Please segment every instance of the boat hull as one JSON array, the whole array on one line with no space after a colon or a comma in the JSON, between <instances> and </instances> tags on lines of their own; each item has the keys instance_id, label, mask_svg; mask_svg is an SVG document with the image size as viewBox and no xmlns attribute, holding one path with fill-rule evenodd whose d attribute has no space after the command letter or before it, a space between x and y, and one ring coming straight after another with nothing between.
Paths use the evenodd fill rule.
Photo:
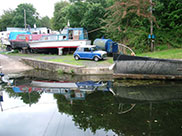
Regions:
<instances>
[{"instance_id":1,"label":"boat hull","mask_svg":"<svg viewBox=\"0 0 182 136\"><path fill-rule=\"evenodd\" d=\"M182 61L180 60L161 59L156 59L147 57L143 57L133 56L123 55L115 54L114 56L115 66L113 70L114 70L114 75L120 77L118 76L122 76L126 78L148 78L153 79L151 78L168 79L182 79Z\"/></svg>"},{"instance_id":2,"label":"boat hull","mask_svg":"<svg viewBox=\"0 0 182 136\"><path fill-rule=\"evenodd\" d=\"M62 40L60 41L58 40L54 41L32 41L28 43L30 47L30 48L34 49L38 49L53 48L77 48L79 46L84 45L88 45L92 42L89 40L67 40L69 41L64 40L66 41Z\"/></svg>"},{"instance_id":3,"label":"boat hull","mask_svg":"<svg viewBox=\"0 0 182 136\"><path fill-rule=\"evenodd\" d=\"M29 44L28 46L27 42L21 41L12 41L10 42L11 44L12 49L28 49L29 48Z\"/></svg>"}]
</instances>

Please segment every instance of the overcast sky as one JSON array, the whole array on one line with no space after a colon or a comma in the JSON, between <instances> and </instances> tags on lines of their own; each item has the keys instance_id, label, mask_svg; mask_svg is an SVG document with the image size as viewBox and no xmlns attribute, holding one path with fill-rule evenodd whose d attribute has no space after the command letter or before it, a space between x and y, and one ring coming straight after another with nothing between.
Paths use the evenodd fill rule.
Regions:
<instances>
[{"instance_id":1,"label":"overcast sky","mask_svg":"<svg viewBox=\"0 0 182 136\"><path fill-rule=\"evenodd\" d=\"M41 17L46 16L53 17L54 8L54 4L57 2L62 1L60 0L3 0L0 5L0 15L4 14L3 13L3 10L13 9L14 11L15 7L16 9L18 5L22 3L29 3L33 4L34 8L36 8L37 12L39 13Z\"/></svg>"}]
</instances>

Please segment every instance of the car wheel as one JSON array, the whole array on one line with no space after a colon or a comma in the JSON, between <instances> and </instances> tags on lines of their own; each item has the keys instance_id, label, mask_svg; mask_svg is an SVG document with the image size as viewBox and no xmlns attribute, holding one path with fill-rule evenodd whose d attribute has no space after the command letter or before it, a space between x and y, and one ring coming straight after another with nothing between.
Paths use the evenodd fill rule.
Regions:
<instances>
[{"instance_id":1,"label":"car wheel","mask_svg":"<svg viewBox=\"0 0 182 136\"><path fill-rule=\"evenodd\" d=\"M74 56L75 60L79 60L79 58L76 54L76 56Z\"/></svg>"},{"instance_id":2,"label":"car wheel","mask_svg":"<svg viewBox=\"0 0 182 136\"><path fill-rule=\"evenodd\" d=\"M97 61L95 62L99 61L99 58L95 56L94 59L94 61Z\"/></svg>"}]
</instances>

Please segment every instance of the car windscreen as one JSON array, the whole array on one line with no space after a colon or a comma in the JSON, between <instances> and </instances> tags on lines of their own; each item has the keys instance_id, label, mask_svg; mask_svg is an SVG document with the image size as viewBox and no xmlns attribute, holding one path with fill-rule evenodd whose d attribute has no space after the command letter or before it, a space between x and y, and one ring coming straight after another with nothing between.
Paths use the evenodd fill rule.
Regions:
<instances>
[{"instance_id":1,"label":"car windscreen","mask_svg":"<svg viewBox=\"0 0 182 136\"><path fill-rule=\"evenodd\" d=\"M95 47L90 48L93 50L91 51L95 51L99 50Z\"/></svg>"}]
</instances>

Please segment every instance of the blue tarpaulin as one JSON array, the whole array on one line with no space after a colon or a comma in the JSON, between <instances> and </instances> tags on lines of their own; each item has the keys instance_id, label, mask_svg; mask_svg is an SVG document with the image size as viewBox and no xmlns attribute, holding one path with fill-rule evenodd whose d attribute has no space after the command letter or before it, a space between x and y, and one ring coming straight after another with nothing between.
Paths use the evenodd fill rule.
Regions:
<instances>
[{"instance_id":1,"label":"blue tarpaulin","mask_svg":"<svg viewBox=\"0 0 182 136\"><path fill-rule=\"evenodd\" d=\"M19 87L13 87L13 91L16 93L22 93L22 92Z\"/></svg>"},{"instance_id":2,"label":"blue tarpaulin","mask_svg":"<svg viewBox=\"0 0 182 136\"><path fill-rule=\"evenodd\" d=\"M103 84L99 82L89 81L85 81L83 82L79 82L75 83L78 84L76 85L80 87L81 86L92 86L97 87L98 86L102 86Z\"/></svg>"},{"instance_id":3,"label":"blue tarpaulin","mask_svg":"<svg viewBox=\"0 0 182 136\"><path fill-rule=\"evenodd\" d=\"M5 75L2 73L0 73L1 78L3 76Z\"/></svg>"},{"instance_id":4,"label":"blue tarpaulin","mask_svg":"<svg viewBox=\"0 0 182 136\"><path fill-rule=\"evenodd\" d=\"M29 32L11 32L9 35L9 40L16 40L16 37L20 34L32 34Z\"/></svg>"}]
</instances>

